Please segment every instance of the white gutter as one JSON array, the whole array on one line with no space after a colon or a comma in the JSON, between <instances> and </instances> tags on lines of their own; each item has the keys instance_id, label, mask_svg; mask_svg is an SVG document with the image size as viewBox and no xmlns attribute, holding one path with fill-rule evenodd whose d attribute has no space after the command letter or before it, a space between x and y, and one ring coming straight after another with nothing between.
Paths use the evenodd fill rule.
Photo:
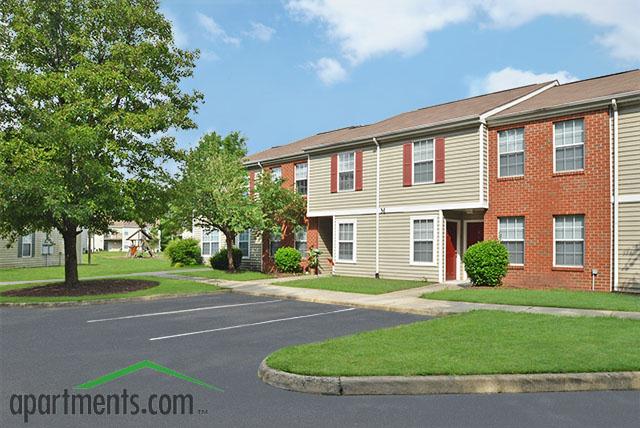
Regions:
<instances>
[{"instance_id":1,"label":"white gutter","mask_svg":"<svg viewBox=\"0 0 640 428\"><path fill-rule=\"evenodd\" d=\"M376 202L375 233L376 237L375 252L375 277L379 279L379 251L380 243L379 245L380 233L380 146L376 138L373 136L373 141L376 145Z\"/></svg>"},{"instance_id":2,"label":"white gutter","mask_svg":"<svg viewBox=\"0 0 640 428\"><path fill-rule=\"evenodd\" d=\"M618 108L616 99L612 99L611 103L613 111L613 149L614 153L613 193L614 205L613 209L614 213L613 218L614 225L613 234L614 243L613 254L613 265L614 269L613 282L610 287L611 291L616 291L618 287L619 275L619 191L619 167L618 144Z\"/></svg>"}]
</instances>

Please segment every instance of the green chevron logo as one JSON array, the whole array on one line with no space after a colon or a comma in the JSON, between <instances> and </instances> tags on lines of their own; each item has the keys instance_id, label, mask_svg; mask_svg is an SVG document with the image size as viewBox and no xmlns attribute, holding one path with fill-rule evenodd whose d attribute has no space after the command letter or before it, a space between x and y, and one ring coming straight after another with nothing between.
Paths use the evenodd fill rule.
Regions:
<instances>
[{"instance_id":1,"label":"green chevron logo","mask_svg":"<svg viewBox=\"0 0 640 428\"><path fill-rule=\"evenodd\" d=\"M223 392L223 390L214 385L209 384L203 381L183 374L149 360L144 360L124 368L104 375L76 386L73 388L78 389L91 389L127 376L143 369L151 369L157 372L213 390L220 392Z\"/></svg>"}]
</instances>

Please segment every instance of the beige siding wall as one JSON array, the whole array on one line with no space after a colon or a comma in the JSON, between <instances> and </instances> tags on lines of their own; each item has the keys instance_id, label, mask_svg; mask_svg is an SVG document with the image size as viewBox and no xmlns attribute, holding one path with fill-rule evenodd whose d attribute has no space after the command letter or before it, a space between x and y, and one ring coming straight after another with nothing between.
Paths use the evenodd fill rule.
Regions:
<instances>
[{"instance_id":1,"label":"beige siding wall","mask_svg":"<svg viewBox=\"0 0 640 428\"><path fill-rule=\"evenodd\" d=\"M332 258L333 250L333 230L332 223L333 219L330 217L323 217L318 219L318 248L321 252L320 259L320 266L321 272L326 274L331 273L331 266L328 259Z\"/></svg>"},{"instance_id":2,"label":"beige siding wall","mask_svg":"<svg viewBox=\"0 0 640 428\"><path fill-rule=\"evenodd\" d=\"M619 195L640 194L640 105L621 108L619 114Z\"/></svg>"},{"instance_id":3,"label":"beige siding wall","mask_svg":"<svg viewBox=\"0 0 640 428\"><path fill-rule=\"evenodd\" d=\"M445 139L445 182L437 184L422 184L409 187L403 187L403 144L408 141L381 144L381 207L410 205L442 204L446 203L475 202L479 201L480 195L479 179L480 167L478 126L472 129L443 135Z\"/></svg>"},{"instance_id":4,"label":"beige siding wall","mask_svg":"<svg viewBox=\"0 0 640 428\"><path fill-rule=\"evenodd\" d=\"M483 187L484 202L488 205L489 191L489 178L488 155L488 127L483 125L483 170L484 174Z\"/></svg>"},{"instance_id":5,"label":"beige siding wall","mask_svg":"<svg viewBox=\"0 0 640 428\"><path fill-rule=\"evenodd\" d=\"M640 292L640 202L620 204L619 211L619 274L619 287L629 289Z\"/></svg>"},{"instance_id":6,"label":"beige siding wall","mask_svg":"<svg viewBox=\"0 0 640 428\"><path fill-rule=\"evenodd\" d=\"M34 257L18 257L18 253L17 242L15 242L7 249L7 240L0 239L0 268L27 267L35 267L64 265L64 245L62 237L57 231L54 230L49 233L50 240L54 242L53 255L46 256L42 254L42 245L46 238L46 232L35 232L35 243L32 253ZM81 238L78 234L77 245L77 249L79 260L81 260Z\"/></svg>"},{"instance_id":7,"label":"beige siding wall","mask_svg":"<svg viewBox=\"0 0 640 428\"><path fill-rule=\"evenodd\" d=\"M441 255L441 229L438 225L438 212L404 213L385 214L380 217L380 258L379 265L381 278L391 278L421 280L425 279L432 282L438 282L438 261ZM435 216L436 228L436 234L434 246L434 258L436 263L432 266L418 266L410 264L411 217L420 217L423 216Z\"/></svg>"},{"instance_id":8,"label":"beige siding wall","mask_svg":"<svg viewBox=\"0 0 640 428\"><path fill-rule=\"evenodd\" d=\"M337 250L338 246L337 234L338 232L337 222L343 220L356 220L356 238L355 251L356 263L345 263L337 261L337 251L334 251L335 271L337 275L374 277L375 273L375 215L363 215L359 216L336 216L333 229L334 247Z\"/></svg>"},{"instance_id":9,"label":"beige siding wall","mask_svg":"<svg viewBox=\"0 0 640 428\"><path fill-rule=\"evenodd\" d=\"M361 208L375 208L376 162L375 146L367 146L357 150L363 150L363 191L355 191L331 193L331 159L332 153L316 155L310 156L309 165L309 192L308 211L333 210Z\"/></svg>"}]
</instances>

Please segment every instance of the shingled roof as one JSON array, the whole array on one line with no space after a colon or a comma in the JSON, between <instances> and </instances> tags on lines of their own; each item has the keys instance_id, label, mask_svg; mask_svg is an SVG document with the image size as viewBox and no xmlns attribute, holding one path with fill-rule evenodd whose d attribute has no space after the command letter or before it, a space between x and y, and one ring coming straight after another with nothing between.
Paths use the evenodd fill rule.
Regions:
<instances>
[{"instance_id":1,"label":"shingled roof","mask_svg":"<svg viewBox=\"0 0 640 428\"><path fill-rule=\"evenodd\" d=\"M317 134L286 145L275 147L247 156L246 163L261 162L304 155L304 150L339 143L347 142L389 134L416 127L426 127L447 121L452 121L478 117L482 114L529 94L552 82L544 82L478 96L432 106L404 113L367 125L347 127Z\"/></svg>"},{"instance_id":2,"label":"shingled roof","mask_svg":"<svg viewBox=\"0 0 640 428\"><path fill-rule=\"evenodd\" d=\"M491 117L496 119L518 114L524 114L544 109L551 109L570 104L590 101L605 97L612 97L622 94L640 91L640 69L628 71L599 77L568 83L553 87L539 94L501 112Z\"/></svg>"}]
</instances>

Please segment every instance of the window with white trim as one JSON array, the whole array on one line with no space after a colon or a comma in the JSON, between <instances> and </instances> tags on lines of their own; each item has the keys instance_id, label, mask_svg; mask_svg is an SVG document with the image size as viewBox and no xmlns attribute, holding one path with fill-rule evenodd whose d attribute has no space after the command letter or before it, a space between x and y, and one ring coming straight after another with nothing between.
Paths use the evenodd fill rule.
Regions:
<instances>
[{"instance_id":1,"label":"window with white trim","mask_svg":"<svg viewBox=\"0 0 640 428\"><path fill-rule=\"evenodd\" d=\"M583 118L554 123L555 172L571 171L584 169L584 122Z\"/></svg>"},{"instance_id":2,"label":"window with white trim","mask_svg":"<svg viewBox=\"0 0 640 428\"><path fill-rule=\"evenodd\" d=\"M338 191L351 191L355 190L355 152L346 152L338 154Z\"/></svg>"},{"instance_id":3,"label":"window with white trim","mask_svg":"<svg viewBox=\"0 0 640 428\"><path fill-rule=\"evenodd\" d=\"M498 141L499 163L498 176L503 177L520 176L524 175L524 127L515 129L503 130L498 133Z\"/></svg>"},{"instance_id":4,"label":"window with white trim","mask_svg":"<svg viewBox=\"0 0 640 428\"><path fill-rule=\"evenodd\" d=\"M300 163L295 165L295 188L298 193L302 195L307 195L308 179L308 168L307 163Z\"/></svg>"},{"instance_id":5,"label":"window with white trim","mask_svg":"<svg viewBox=\"0 0 640 428\"><path fill-rule=\"evenodd\" d=\"M47 233L41 245L41 254L44 255L53 255L54 253L54 243L51 239L49 233Z\"/></svg>"},{"instance_id":6,"label":"window with white trim","mask_svg":"<svg viewBox=\"0 0 640 428\"><path fill-rule=\"evenodd\" d=\"M337 223L338 229L338 261L344 261L351 262L355 261L355 239L356 233L355 229L356 227L355 222L345 222L347 221Z\"/></svg>"},{"instance_id":7,"label":"window with white trim","mask_svg":"<svg viewBox=\"0 0 640 428\"><path fill-rule=\"evenodd\" d=\"M307 256L307 229L305 226L301 226L296 229L294 236L294 242L296 250L300 253L303 258Z\"/></svg>"},{"instance_id":8,"label":"window with white trim","mask_svg":"<svg viewBox=\"0 0 640 428\"><path fill-rule=\"evenodd\" d=\"M435 181L434 154L434 139L427 139L413 142L413 184L432 183Z\"/></svg>"},{"instance_id":9,"label":"window with white trim","mask_svg":"<svg viewBox=\"0 0 640 428\"><path fill-rule=\"evenodd\" d=\"M20 240L20 257L33 257L33 251L34 233L23 236Z\"/></svg>"},{"instance_id":10,"label":"window with white trim","mask_svg":"<svg viewBox=\"0 0 640 428\"><path fill-rule=\"evenodd\" d=\"M251 231L247 230L238 234L237 240L238 244L238 248L241 250L243 258L248 258L249 256L249 248L250 232Z\"/></svg>"},{"instance_id":11,"label":"window with white trim","mask_svg":"<svg viewBox=\"0 0 640 428\"><path fill-rule=\"evenodd\" d=\"M412 240L411 245L412 257L411 259L413 263L433 263L434 259L434 219L419 218L421 219L412 219L411 229Z\"/></svg>"},{"instance_id":12,"label":"window with white trim","mask_svg":"<svg viewBox=\"0 0 640 428\"><path fill-rule=\"evenodd\" d=\"M581 267L584 265L584 215L564 215L554 217L554 244L555 266Z\"/></svg>"},{"instance_id":13,"label":"window with white trim","mask_svg":"<svg viewBox=\"0 0 640 428\"><path fill-rule=\"evenodd\" d=\"M272 231L270 235L270 256L273 257L277 251L281 246L281 232L279 231Z\"/></svg>"},{"instance_id":14,"label":"window with white trim","mask_svg":"<svg viewBox=\"0 0 640 428\"><path fill-rule=\"evenodd\" d=\"M280 167L273 167L271 170L271 175L273 182L282 178L282 168Z\"/></svg>"},{"instance_id":15,"label":"window with white trim","mask_svg":"<svg viewBox=\"0 0 640 428\"><path fill-rule=\"evenodd\" d=\"M219 250L219 232L216 228L210 231L202 230L202 237L201 241L202 249L202 256L211 256L217 254Z\"/></svg>"},{"instance_id":16,"label":"window with white trim","mask_svg":"<svg viewBox=\"0 0 640 428\"><path fill-rule=\"evenodd\" d=\"M524 265L524 259L525 233L524 217L501 217L499 220L499 239L503 245L507 248L509 255L509 263L512 265Z\"/></svg>"}]
</instances>

